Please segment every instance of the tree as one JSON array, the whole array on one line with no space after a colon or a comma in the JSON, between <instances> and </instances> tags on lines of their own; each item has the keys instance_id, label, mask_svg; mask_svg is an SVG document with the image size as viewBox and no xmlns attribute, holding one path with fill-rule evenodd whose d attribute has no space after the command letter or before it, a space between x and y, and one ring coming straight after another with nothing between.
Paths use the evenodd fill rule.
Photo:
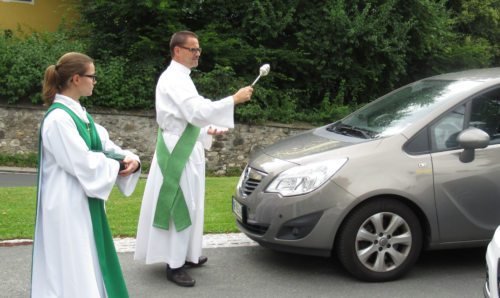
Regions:
<instances>
[{"instance_id":1,"label":"tree","mask_svg":"<svg viewBox=\"0 0 500 298\"><path fill-rule=\"evenodd\" d=\"M214 99L224 96L253 81L263 63L271 63L271 74L257 84L253 101L236 109L237 119L245 122L268 120L287 122L302 120L325 123L338 119L353 109L399 86L430 75L463 69L499 65L500 61L500 2L496 0L263 0L237 1L211 0L140 0L134 1L78 0L81 19L74 36L86 45L89 55L96 59L96 66L100 76L94 95L86 103L121 108L151 108L154 104L154 87L157 78L169 61L169 38L177 30L191 30L199 35L203 51L200 66L191 74L201 94Z\"/></svg>"},{"instance_id":2,"label":"tree","mask_svg":"<svg viewBox=\"0 0 500 298\"><path fill-rule=\"evenodd\" d=\"M447 5L451 10L455 26L455 30L459 35L461 41L464 45L464 47L473 48L474 54L467 56L463 55L462 59L466 61L464 67L469 67L470 64L475 64L479 55L481 61L479 61L480 66L500 65L500 2L496 0L450 0Z\"/></svg>"}]
</instances>

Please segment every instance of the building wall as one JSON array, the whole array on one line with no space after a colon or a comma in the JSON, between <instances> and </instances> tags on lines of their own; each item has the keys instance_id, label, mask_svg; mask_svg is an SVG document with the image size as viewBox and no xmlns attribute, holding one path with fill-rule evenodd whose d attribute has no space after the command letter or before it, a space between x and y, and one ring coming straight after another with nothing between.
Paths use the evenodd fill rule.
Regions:
<instances>
[{"instance_id":1,"label":"building wall","mask_svg":"<svg viewBox=\"0 0 500 298\"><path fill-rule=\"evenodd\" d=\"M0 0L0 30L4 30L9 29L15 32L20 26L23 31L28 32L35 31L39 32L46 31L55 31L65 17L69 21L75 18L76 14L74 8L74 0L36 0L30 1Z\"/></svg>"}]
</instances>

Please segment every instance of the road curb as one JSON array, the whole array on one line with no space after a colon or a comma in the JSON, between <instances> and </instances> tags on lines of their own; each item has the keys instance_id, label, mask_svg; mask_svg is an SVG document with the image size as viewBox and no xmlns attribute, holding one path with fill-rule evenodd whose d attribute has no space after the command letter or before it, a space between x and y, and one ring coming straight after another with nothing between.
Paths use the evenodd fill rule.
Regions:
<instances>
[{"instance_id":1,"label":"road curb","mask_svg":"<svg viewBox=\"0 0 500 298\"><path fill-rule=\"evenodd\" d=\"M37 169L35 168L30 168L16 167L12 167L0 166L0 172L5 172L24 173L37 173Z\"/></svg>"},{"instance_id":2,"label":"road curb","mask_svg":"<svg viewBox=\"0 0 500 298\"><path fill-rule=\"evenodd\" d=\"M203 248L216 248L231 247L254 246L259 245L254 241L250 239L242 233L228 233L226 234L205 234L203 237ZM127 238L114 238L115 247L118 252L134 252L136 239L131 237ZM29 239L14 239L12 240L8 240L0 241L0 247L10 247L28 245L32 245L33 240Z\"/></svg>"}]
</instances>

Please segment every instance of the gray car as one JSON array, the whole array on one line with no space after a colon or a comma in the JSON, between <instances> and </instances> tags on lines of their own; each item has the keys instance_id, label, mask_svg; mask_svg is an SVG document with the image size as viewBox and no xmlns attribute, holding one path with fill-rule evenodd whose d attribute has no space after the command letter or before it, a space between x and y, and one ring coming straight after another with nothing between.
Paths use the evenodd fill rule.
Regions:
<instances>
[{"instance_id":1,"label":"gray car","mask_svg":"<svg viewBox=\"0 0 500 298\"><path fill-rule=\"evenodd\" d=\"M336 255L346 269L359 279L370 281L384 281L396 279L408 271L416 261L422 249L462 248L487 245L500 221L500 68L465 71L435 76L418 81L400 88L376 100L341 120L286 139L251 154L248 165L242 174L232 202L238 228L249 237L263 246L283 251L320 256Z\"/></svg>"}]
</instances>

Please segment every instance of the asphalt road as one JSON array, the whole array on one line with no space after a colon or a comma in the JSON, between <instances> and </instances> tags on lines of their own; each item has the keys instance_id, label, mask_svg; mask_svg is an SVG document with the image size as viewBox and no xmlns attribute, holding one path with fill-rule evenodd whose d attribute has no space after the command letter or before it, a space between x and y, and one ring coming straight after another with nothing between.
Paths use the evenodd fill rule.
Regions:
<instances>
[{"instance_id":1,"label":"asphalt road","mask_svg":"<svg viewBox=\"0 0 500 298\"><path fill-rule=\"evenodd\" d=\"M466 297L470 298L482 297L482 288L485 274L484 249L474 249L426 252L411 272L402 279L396 281L383 283L365 283L351 278L334 260L317 257L301 256L277 252L257 246L203 249L209 260L204 267L189 269L190 274L198 281L194 288L181 288L166 280L163 265L144 265L133 260L133 253L118 253L127 285L131 297L288 297L426 297ZM0 247L1 268L0 273L0 297L29 297L29 292L32 245L12 247Z\"/></svg>"},{"instance_id":2,"label":"asphalt road","mask_svg":"<svg viewBox=\"0 0 500 298\"><path fill-rule=\"evenodd\" d=\"M0 167L0 187L13 187L32 186L36 185L36 173L30 172L15 172L3 171Z\"/></svg>"}]
</instances>

